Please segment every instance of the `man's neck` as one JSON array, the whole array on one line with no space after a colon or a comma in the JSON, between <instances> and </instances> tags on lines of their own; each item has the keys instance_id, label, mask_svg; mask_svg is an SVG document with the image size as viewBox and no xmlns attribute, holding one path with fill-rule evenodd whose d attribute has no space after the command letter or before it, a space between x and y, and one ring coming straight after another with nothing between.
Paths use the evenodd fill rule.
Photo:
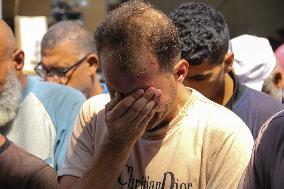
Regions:
<instances>
[{"instance_id":1,"label":"man's neck","mask_svg":"<svg viewBox=\"0 0 284 189\"><path fill-rule=\"evenodd\" d=\"M185 86L181 84L179 85L178 86L177 105L177 111L178 109L177 113L178 112L183 108L185 104L188 100L190 97L192 93L192 91L185 87Z\"/></svg>"},{"instance_id":2,"label":"man's neck","mask_svg":"<svg viewBox=\"0 0 284 189\"><path fill-rule=\"evenodd\" d=\"M183 84L179 84L177 90L177 94L176 98L175 105L173 108L173 110L161 123L152 129L147 131L149 132L147 133L152 133L158 130L162 131L158 133L163 133L163 134L167 132L168 127L166 127L178 114L190 97L192 93L192 91L187 89ZM158 136L164 136L162 135L158 134Z\"/></svg>"},{"instance_id":3,"label":"man's neck","mask_svg":"<svg viewBox=\"0 0 284 189\"><path fill-rule=\"evenodd\" d=\"M22 73L21 73L19 77L20 82L21 82L23 93L25 91L28 83L28 78L27 77L29 76L27 76Z\"/></svg>"},{"instance_id":4,"label":"man's neck","mask_svg":"<svg viewBox=\"0 0 284 189\"><path fill-rule=\"evenodd\" d=\"M103 91L103 87L102 87L100 82L98 78L94 78L93 86L89 95L87 95L87 98L89 98L96 95L101 94Z\"/></svg>"},{"instance_id":5,"label":"man's neck","mask_svg":"<svg viewBox=\"0 0 284 189\"><path fill-rule=\"evenodd\" d=\"M167 124L173 120L178 114L190 97L192 93L191 91L186 88L183 84L179 84L177 89L177 93L175 105L172 112L171 113L167 118L166 120Z\"/></svg>"},{"instance_id":6,"label":"man's neck","mask_svg":"<svg viewBox=\"0 0 284 189\"><path fill-rule=\"evenodd\" d=\"M234 91L234 82L233 80L227 72L224 77L224 86L222 87L222 91L220 91L218 96L215 101L217 103L223 106L225 106L229 101L233 95Z\"/></svg>"}]
</instances>

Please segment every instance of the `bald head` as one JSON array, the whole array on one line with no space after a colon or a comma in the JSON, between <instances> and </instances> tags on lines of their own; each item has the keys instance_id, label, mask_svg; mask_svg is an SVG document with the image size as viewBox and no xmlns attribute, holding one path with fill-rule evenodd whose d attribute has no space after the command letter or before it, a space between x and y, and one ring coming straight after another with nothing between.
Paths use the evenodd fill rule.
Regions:
<instances>
[{"instance_id":1,"label":"bald head","mask_svg":"<svg viewBox=\"0 0 284 189\"><path fill-rule=\"evenodd\" d=\"M45 50L48 50L53 49L59 45L66 44L73 44L72 46L76 49L71 49L73 50L80 53L85 54L96 51L95 50L95 46L94 42L93 37L84 27L82 23L78 21L61 21L50 27L47 32L44 36L41 43L41 47L43 54Z\"/></svg>"},{"instance_id":2,"label":"bald head","mask_svg":"<svg viewBox=\"0 0 284 189\"><path fill-rule=\"evenodd\" d=\"M0 20L0 116L0 129L6 128L6 126L13 120L16 115L17 111L22 95L22 87L25 87L25 82L21 72L23 64L24 55L22 51L17 49L17 46L15 38L9 26L2 20ZM18 80L21 78L23 80Z\"/></svg>"},{"instance_id":3,"label":"bald head","mask_svg":"<svg viewBox=\"0 0 284 189\"><path fill-rule=\"evenodd\" d=\"M17 49L17 44L13 33L10 27L2 20L0 20L0 56L2 57L11 56L13 52Z\"/></svg>"}]
</instances>

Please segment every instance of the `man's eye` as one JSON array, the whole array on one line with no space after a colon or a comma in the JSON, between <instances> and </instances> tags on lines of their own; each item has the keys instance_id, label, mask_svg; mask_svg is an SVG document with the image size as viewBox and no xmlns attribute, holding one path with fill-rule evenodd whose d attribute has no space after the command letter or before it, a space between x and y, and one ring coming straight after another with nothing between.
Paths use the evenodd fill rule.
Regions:
<instances>
[{"instance_id":1,"label":"man's eye","mask_svg":"<svg viewBox=\"0 0 284 189\"><path fill-rule=\"evenodd\" d=\"M206 77L205 75L197 75L195 76L190 76L186 78L188 79L197 81L201 81L207 78Z\"/></svg>"},{"instance_id":2,"label":"man's eye","mask_svg":"<svg viewBox=\"0 0 284 189\"><path fill-rule=\"evenodd\" d=\"M64 76L65 73L61 70L51 70L49 71L58 76Z\"/></svg>"}]
</instances>

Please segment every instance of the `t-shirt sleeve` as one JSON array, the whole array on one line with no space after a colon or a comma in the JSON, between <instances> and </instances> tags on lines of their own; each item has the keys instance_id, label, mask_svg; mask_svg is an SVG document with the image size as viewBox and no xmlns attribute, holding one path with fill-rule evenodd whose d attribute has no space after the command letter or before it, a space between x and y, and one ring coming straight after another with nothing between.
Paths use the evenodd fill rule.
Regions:
<instances>
[{"instance_id":1,"label":"t-shirt sleeve","mask_svg":"<svg viewBox=\"0 0 284 189\"><path fill-rule=\"evenodd\" d=\"M56 114L56 136L55 157L55 166L58 171L61 167L63 163L66 153L68 145L73 129L74 124L79 113L81 107L85 99L81 94L78 94L71 90L70 90L66 97L63 99L61 104Z\"/></svg>"},{"instance_id":2,"label":"t-shirt sleeve","mask_svg":"<svg viewBox=\"0 0 284 189\"><path fill-rule=\"evenodd\" d=\"M237 188L240 179L250 159L251 154L254 141L250 131L247 127L241 120L237 120L232 117L228 117L223 119L232 120L235 122L230 121L226 123L228 128L224 130L215 131L214 139L211 143L215 144L216 147L212 153L208 163L207 169L207 189L230 189Z\"/></svg>"},{"instance_id":3,"label":"t-shirt sleeve","mask_svg":"<svg viewBox=\"0 0 284 189\"><path fill-rule=\"evenodd\" d=\"M93 139L94 133L92 132L93 128L92 129L91 123L95 116L92 111L90 107L91 105L90 101L86 101L83 105L77 118L68 148L65 160L63 166L58 173L59 176L68 175L79 177L82 177L87 170L90 166L92 162L92 158L94 154L94 148Z\"/></svg>"},{"instance_id":4,"label":"t-shirt sleeve","mask_svg":"<svg viewBox=\"0 0 284 189\"><path fill-rule=\"evenodd\" d=\"M58 187L57 176L56 171L52 168L50 166L46 165L37 172L32 178L30 182L30 185L26 188L33 189L57 189Z\"/></svg>"}]
</instances>

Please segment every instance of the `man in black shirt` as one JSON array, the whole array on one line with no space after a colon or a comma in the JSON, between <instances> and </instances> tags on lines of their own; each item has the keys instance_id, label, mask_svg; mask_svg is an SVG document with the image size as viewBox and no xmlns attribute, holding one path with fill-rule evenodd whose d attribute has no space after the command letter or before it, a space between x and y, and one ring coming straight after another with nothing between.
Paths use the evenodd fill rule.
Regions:
<instances>
[{"instance_id":1,"label":"man in black shirt","mask_svg":"<svg viewBox=\"0 0 284 189\"><path fill-rule=\"evenodd\" d=\"M56 178L57 176L56 171L44 162L38 158L21 149L6 138L0 134L0 178L1 188L10 189L57 189L57 182Z\"/></svg>"},{"instance_id":2,"label":"man in black shirt","mask_svg":"<svg viewBox=\"0 0 284 189\"><path fill-rule=\"evenodd\" d=\"M238 189L284 189L284 111L281 111L267 121L265 125L261 129L257 138L255 144L253 151L252 157L246 171L243 176L239 185Z\"/></svg>"}]
</instances>

